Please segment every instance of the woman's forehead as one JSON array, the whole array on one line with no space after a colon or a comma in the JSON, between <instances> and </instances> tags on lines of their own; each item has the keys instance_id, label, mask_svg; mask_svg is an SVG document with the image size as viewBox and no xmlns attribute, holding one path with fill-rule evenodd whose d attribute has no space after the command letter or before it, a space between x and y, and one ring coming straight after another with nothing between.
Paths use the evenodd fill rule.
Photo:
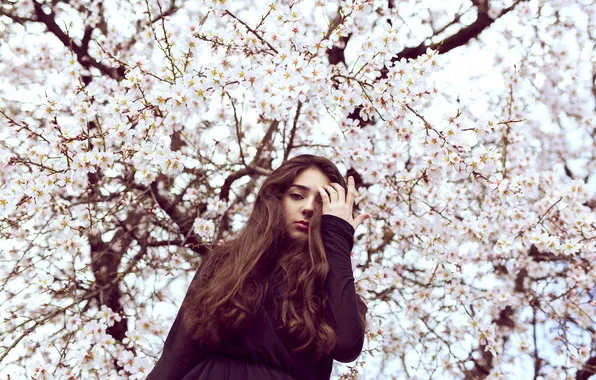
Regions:
<instances>
[{"instance_id":1,"label":"woman's forehead","mask_svg":"<svg viewBox=\"0 0 596 380\"><path fill-rule=\"evenodd\" d=\"M290 187L294 186L306 191L318 191L318 186L323 186L328 185L332 182L330 180L323 172L316 168L309 168L304 171L297 176Z\"/></svg>"}]
</instances>

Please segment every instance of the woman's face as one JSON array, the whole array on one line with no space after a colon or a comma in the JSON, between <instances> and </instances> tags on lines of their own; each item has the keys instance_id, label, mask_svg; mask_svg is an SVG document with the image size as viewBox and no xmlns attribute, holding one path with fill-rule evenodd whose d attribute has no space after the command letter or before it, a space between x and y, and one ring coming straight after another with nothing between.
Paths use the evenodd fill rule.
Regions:
<instances>
[{"instance_id":1,"label":"woman's face","mask_svg":"<svg viewBox=\"0 0 596 380\"><path fill-rule=\"evenodd\" d=\"M296 177L293 182L287 189L283 197L283 208L285 217L286 227L288 234L291 239L308 239L308 224L316 209L322 207L320 194L317 187L328 185L331 183L328 177L317 168L308 168Z\"/></svg>"}]
</instances>

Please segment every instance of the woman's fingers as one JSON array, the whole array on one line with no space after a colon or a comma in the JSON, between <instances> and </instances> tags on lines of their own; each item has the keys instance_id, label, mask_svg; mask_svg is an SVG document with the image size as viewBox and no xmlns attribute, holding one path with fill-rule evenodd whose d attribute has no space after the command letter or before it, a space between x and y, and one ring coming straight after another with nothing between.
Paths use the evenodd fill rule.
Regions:
<instances>
[{"instance_id":1,"label":"woman's fingers","mask_svg":"<svg viewBox=\"0 0 596 380\"><path fill-rule=\"evenodd\" d=\"M366 213L365 213L358 215L354 220L354 229L358 229L356 228L365 220L370 218L370 214Z\"/></svg>"},{"instance_id":2,"label":"woman's fingers","mask_svg":"<svg viewBox=\"0 0 596 380\"><path fill-rule=\"evenodd\" d=\"M324 187L319 186L318 189L320 195L324 206L328 205L330 202L329 194L325 191Z\"/></svg>"},{"instance_id":3,"label":"woman's fingers","mask_svg":"<svg viewBox=\"0 0 596 380\"><path fill-rule=\"evenodd\" d=\"M355 194L355 186L353 177L351 175L348 179L347 194L344 188L339 183L332 183L329 185L317 187L323 202L323 207L328 210L333 215L339 216L349 222L355 229L365 220L370 218L370 214L366 213L361 214L354 218L353 209ZM337 207L329 208L331 203L338 203ZM349 210L349 214L345 213Z\"/></svg>"},{"instance_id":4,"label":"woman's fingers","mask_svg":"<svg viewBox=\"0 0 596 380\"><path fill-rule=\"evenodd\" d=\"M355 186L354 179L351 175L348 179L348 192L346 198L346 204L351 208L353 207L355 195Z\"/></svg>"},{"instance_id":5,"label":"woman's fingers","mask_svg":"<svg viewBox=\"0 0 596 380\"><path fill-rule=\"evenodd\" d=\"M345 202L346 199L345 192L344 188L339 184L337 183L332 183L331 185L336 191L338 195L338 200L341 201Z\"/></svg>"},{"instance_id":6,"label":"woman's fingers","mask_svg":"<svg viewBox=\"0 0 596 380\"><path fill-rule=\"evenodd\" d=\"M329 198L332 203L337 201L339 198L337 191L334 187L330 185L326 185L325 187L324 185L325 190L329 193Z\"/></svg>"}]
</instances>

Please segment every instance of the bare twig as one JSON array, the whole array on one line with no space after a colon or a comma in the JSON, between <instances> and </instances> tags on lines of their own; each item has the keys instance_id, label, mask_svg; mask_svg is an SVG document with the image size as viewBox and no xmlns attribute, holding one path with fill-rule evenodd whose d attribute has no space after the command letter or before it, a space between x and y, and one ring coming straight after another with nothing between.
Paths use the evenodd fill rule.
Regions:
<instances>
[{"instance_id":1,"label":"bare twig","mask_svg":"<svg viewBox=\"0 0 596 380\"><path fill-rule=\"evenodd\" d=\"M229 15L236 20L245 27L253 34L264 44L266 45L276 54L279 52L268 42L258 33L244 22L244 21L240 19L228 10L227 10L223 13Z\"/></svg>"}]
</instances>

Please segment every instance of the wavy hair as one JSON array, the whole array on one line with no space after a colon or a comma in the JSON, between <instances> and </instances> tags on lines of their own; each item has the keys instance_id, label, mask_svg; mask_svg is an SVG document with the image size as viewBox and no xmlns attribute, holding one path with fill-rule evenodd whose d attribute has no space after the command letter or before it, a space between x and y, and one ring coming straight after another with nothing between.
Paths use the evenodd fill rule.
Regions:
<instances>
[{"instance_id":1,"label":"wavy hair","mask_svg":"<svg viewBox=\"0 0 596 380\"><path fill-rule=\"evenodd\" d=\"M248 325L263 303L269 287L268 278L273 277L279 281L275 282L275 315L279 316L279 331L292 342L292 352L308 351L317 360L333 351L337 342L337 335L327 319L327 295L324 285L329 269L320 231L321 207L316 208L310 220L308 239L289 242L286 238L285 218L282 204L284 194L295 178L308 168L318 168L332 182L338 183L347 190L346 182L335 165L328 158L305 154L293 158L285 162L267 177L258 192L253 209L245 225L234 238L212 247L210 253L201 265L198 279L192 283L189 290L193 293L184 316L184 327L191 332L192 338L213 349L220 349L223 341ZM366 302L358 295L360 318L364 324L366 316Z\"/></svg>"}]
</instances>

